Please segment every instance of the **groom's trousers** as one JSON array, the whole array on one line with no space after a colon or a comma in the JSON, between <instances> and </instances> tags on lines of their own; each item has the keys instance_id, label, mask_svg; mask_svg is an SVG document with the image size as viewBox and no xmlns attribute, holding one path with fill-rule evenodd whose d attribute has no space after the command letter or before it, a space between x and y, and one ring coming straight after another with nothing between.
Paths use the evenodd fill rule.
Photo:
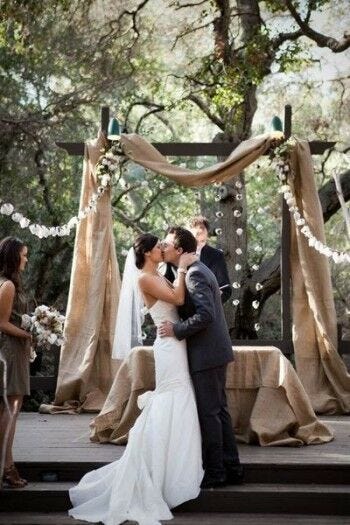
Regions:
<instances>
[{"instance_id":1,"label":"groom's trousers","mask_svg":"<svg viewBox=\"0 0 350 525\"><path fill-rule=\"evenodd\" d=\"M191 375L196 397L197 407L202 437L203 467L207 476L211 478L218 479L225 476L226 469L239 464L239 456L236 441L233 430L231 418L228 410L225 389L227 365L204 370L196 372Z\"/></svg>"}]
</instances>

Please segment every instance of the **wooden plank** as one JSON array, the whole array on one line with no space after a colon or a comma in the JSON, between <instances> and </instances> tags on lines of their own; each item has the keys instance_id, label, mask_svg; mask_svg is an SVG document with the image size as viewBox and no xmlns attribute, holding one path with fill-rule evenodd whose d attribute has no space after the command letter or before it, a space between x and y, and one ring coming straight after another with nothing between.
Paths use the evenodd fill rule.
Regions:
<instances>
[{"instance_id":1,"label":"wooden plank","mask_svg":"<svg viewBox=\"0 0 350 525\"><path fill-rule=\"evenodd\" d=\"M109 122L110 111L108 106L102 106L101 110L100 123L101 130L107 135Z\"/></svg>"},{"instance_id":2,"label":"wooden plank","mask_svg":"<svg viewBox=\"0 0 350 525\"><path fill-rule=\"evenodd\" d=\"M186 156L190 157L205 156L228 156L233 151L234 147L233 143L226 142L224 143L152 143L153 146L161 153L166 156ZM72 142L56 142L56 145L60 148L64 149L68 154L75 156L84 156L84 143ZM312 154L322 154L329 148L333 147L336 143L335 142L309 141L310 149Z\"/></svg>"},{"instance_id":3,"label":"wooden plank","mask_svg":"<svg viewBox=\"0 0 350 525\"><path fill-rule=\"evenodd\" d=\"M266 525L309 525L349 525L349 516L342 516L311 514L297 514L299 515L277 513L271 514L249 513L225 513L221 512L217 513L184 513L176 512L174 517L169 523L173 525ZM0 525L93 525L89 522L73 519L65 512L11 512L0 512ZM136 522L129 522L124 525L136 525Z\"/></svg>"},{"instance_id":4,"label":"wooden plank","mask_svg":"<svg viewBox=\"0 0 350 525\"><path fill-rule=\"evenodd\" d=\"M284 135L287 140L290 138L292 129L292 110L291 105L285 105L284 112Z\"/></svg>"},{"instance_id":5,"label":"wooden plank","mask_svg":"<svg viewBox=\"0 0 350 525\"><path fill-rule=\"evenodd\" d=\"M244 484L240 486L228 486L213 490L202 490L197 499L188 501L174 509L175 512L224 512L228 513L237 512L250 512L253 508L256 512L265 513L272 513L283 508L284 512L295 514L301 513L346 515L350 515L350 487L346 485L290 484ZM16 491L4 488L0 494L0 504L2 509L8 511L17 511L20 507L22 511L43 512L49 510L57 512L67 511L71 506L68 490L74 485L68 482L64 483L50 482L52 483L31 483L23 489Z\"/></svg>"},{"instance_id":6,"label":"wooden plank","mask_svg":"<svg viewBox=\"0 0 350 525\"><path fill-rule=\"evenodd\" d=\"M89 423L96 414L81 414L77 415L61 414L53 415L21 412L17 424L14 447L14 456L17 463L44 463L63 462L67 463L88 462L104 464L119 458L126 447L110 444L91 443L89 439ZM333 430L336 437L334 441L321 445L297 447L261 447L254 445L238 444L242 463L260 468L263 464L268 469L273 469L276 465L281 468L318 466L324 468L332 466L336 469L343 467L350 470L349 455L350 416L328 416L319 418Z\"/></svg>"}]
</instances>

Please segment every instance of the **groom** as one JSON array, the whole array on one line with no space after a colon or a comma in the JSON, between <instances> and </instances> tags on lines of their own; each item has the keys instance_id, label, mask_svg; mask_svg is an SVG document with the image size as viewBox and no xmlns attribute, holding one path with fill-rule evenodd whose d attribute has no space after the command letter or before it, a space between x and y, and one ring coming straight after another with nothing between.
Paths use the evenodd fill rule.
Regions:
<instances>
[{"instance_id":1,"label":"groom","mask_svg":"<svg viewBox=\"0 0 350 525\"><path fill-rule=\"evenodd\" d=\"M227 364L233 360L232 346L222 307L220 290L214 274L200 261L196 261L187 270L185 304L179 308L180 321L174 324L166 320L158 329L160 337L175 337L179 340L186 339L189 367L195 393L202 437L203 465L205 472L201 487L210 488L243 482L243 469L239 461L239 457L231 420L227 407L225 388ZM182 252L196 252L196 241L191 232L181 227L175 226L169 228L167 235L162 244L164 261L177 266Z\"/></svg>"}]
</instances>

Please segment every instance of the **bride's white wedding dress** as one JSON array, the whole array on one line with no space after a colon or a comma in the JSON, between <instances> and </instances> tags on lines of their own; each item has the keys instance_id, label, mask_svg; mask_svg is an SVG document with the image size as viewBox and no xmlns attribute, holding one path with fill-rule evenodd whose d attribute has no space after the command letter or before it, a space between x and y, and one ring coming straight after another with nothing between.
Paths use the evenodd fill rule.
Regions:
<instances>
[{"instance_id":1,"label":"bride's white wedding dress","mask_svg":"<svg viewBox=\"0 0 350 525\"><path fill-rule=\"evenodd\" d=\"M90 472L84 476L78 485L70 490L70 497L74 508L68 513L75 518L93 522L102 522L107 525L117 525L127 520L137 521L141 525L159 525L159 520L167 520L173 517L170 509L198 496L203 475L200 430L194 394L188 367L186 347L185 341L180 341L170 337L156 339L154 346L156 389L152 392L147 392L138 398L138 404L142 411L130 432L127 446L122 457L118 460L97 470ZM176 307L159 299L149 310L154 322L157 326L164 320L177 321L178 317Z\"/></svg>"}]
</instances>

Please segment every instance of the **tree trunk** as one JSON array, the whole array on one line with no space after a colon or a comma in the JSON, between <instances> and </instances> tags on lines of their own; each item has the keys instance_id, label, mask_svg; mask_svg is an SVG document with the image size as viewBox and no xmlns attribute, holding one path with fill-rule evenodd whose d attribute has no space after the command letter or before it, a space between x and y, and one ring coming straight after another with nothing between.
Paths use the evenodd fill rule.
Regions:
<instances>
[{"instance_id":1,"label":"tree trunk","mask_svg":"<svg viewBox=\"0 0 350 525\"><path fill-rule=\"evenodd\" d=\"M229 325L232 338L251 339L257 338L257 334L254 328L254 324L258 321L264 305L268 298L279 291L281 278L280 267L280 257L281 247L279 246L272 257L263 261L258 270L253 274L246 270L242 283L240 302L235 317L236 325ZM334 180L329 180L318 192L322 208L324 221L326 223L340 208L340 204L337 195ZM340 180L344 198L347 203L350 199L350 169L341 175ZM252 303L255 299L259 301L259 307L257 310L252 307ZM257 282L261 283L263 287L261 291L257 291L255 287Z\"/></svg>"}]
</instances>

